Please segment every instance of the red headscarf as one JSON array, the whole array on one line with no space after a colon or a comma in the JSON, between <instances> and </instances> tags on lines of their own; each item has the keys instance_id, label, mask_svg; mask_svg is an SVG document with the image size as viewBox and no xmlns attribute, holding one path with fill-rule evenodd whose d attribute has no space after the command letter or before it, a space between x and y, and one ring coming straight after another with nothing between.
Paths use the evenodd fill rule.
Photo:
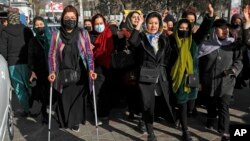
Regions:
<instances>
[{"instance_id":1,"label":"red headscarf","mask_svg":"<svg viewBox=\"0 0 250 141\"><path fill-rule=\"evenodd\" d=\"M113 38L112 37L112 33L109 27L106 23L104 31L98 35L94 43L95 48L93 50L95 60L99 65L103 66L108 69L110 68L111 62L111 54L113 50L114 46Z\"/></svg>"}]
</instances>

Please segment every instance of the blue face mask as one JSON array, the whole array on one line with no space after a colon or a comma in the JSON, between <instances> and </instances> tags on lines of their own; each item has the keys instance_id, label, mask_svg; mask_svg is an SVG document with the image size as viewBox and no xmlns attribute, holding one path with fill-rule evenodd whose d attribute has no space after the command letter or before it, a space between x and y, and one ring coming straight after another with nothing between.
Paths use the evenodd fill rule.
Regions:
<instances>
[{"instance_id":1,"label":"blue face mask","mask_svg":"<svg viewBox=\"0 0 250 141\"><path fill-rule=\"evenodd\" d=\"M104 24L99 24L101 25L95 25L95 31L99 33L103 32L105 28Z\"/></svg>"}]
</instances>

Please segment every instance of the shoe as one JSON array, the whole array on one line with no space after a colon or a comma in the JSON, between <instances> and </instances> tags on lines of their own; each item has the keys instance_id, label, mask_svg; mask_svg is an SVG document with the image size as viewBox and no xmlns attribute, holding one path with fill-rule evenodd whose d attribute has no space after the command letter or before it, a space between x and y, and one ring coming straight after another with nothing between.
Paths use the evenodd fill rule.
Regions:
<instances>
[{"instance_id":1,"label":"shoe","mask_svg":"<svg viewBox=\"0 0 250 141\"><path fill-rule=\"evenodd\" d=\"M42 124L48 124L48 115L43 115L42 118Z\"/></svg>"},{"instance_id":2,"label":"shoe","mask_svg":"<svg viewBox=\"0 0 250 141\"><path fill-rule=\"evenodd\" d=\"M147 141L157 141L156 137L154 133L150 133L148 136L148 137Z\"/></svg>"},{"instance_id":3,"label":"shoe","mask_svg":"<svg viewBox=\"0 0 250 141\"><path fill-rule=\"evenodd\" d=\"M193 109L193 110L187 113L187 116L190 118L196 118L198 114L198 112L196 108Z\"/></svg>"},{"instance_id":4,"label":"shoe","mask_svg":"<svg viewBox=\"0 0 250 141\"><path fill-rule=\"evenodd\" d=\"M80 130L80 129L79 125L76 125L72 127L71 130L75 132L79 132Z\"/></svg>"},{"instance_id":5,"label":"shoe","mask_svg":"<svg viewBox=\"0 0 250 141\"><path fill-rule=\"evenodd\" d=\"M143 133L146 132L146 126L144 121L140 120L139 121L137 127L139 131Z\"/></svg>"},{"instance_id":6,"label":"shoe","mask_svg":"<svg viewBox=\"0 0 250 141\"><path fill-rule=\"evenodd\" d=\"M221 141L230 141L230 136L228 135L223 135L221 139Z\"/></svg>"},{"instance_id":7,"label":"shoe","mask_svg":"<svg viewBox=\"0 0 250 141\"><path fill-rule=\"evenodd\" d=\"M182 135L182 140L185 141L193 141L189 131L184 131Z\"/></svg>"},{"instance_id":8,"label":"shoe","mask_svg":"<svg viewBox=\"0 0 250 141\"><path fill-rule=\"evenodd\" d=\"M205 129L212 131L216 131L215 130L214 126L215 120L214 118L209 118L209 120L208 118L205 126Z\"/></svg>"},{"instance_id":9,"label":"shoe","mask_svg":"<svg viewBox=\"0 0 250 141\"><path fill-rule=\"evenodd\" d=\"M127 118L129 121L133 121L135 119L134 114L130 113Z\"/></svg>"},{"instance_id":10,"label":"shoe","mask_svg":"<svg viewBox=\"0 0 250 141\"><path fill-rule=\"evenodd\" d=\"M176 119L175 126L175 128L181 128L181 126L180 119Z\"/></svg>"},{"instance_id":11,"label":"shoe","mask_svg":"<svg viewBox=\"0 0 250 141\"><path fill-rule=\"evenodd\" d=\"M99 126L103 125L103 123L99 118L97 121L97 125Z\"/></svg>"}]
</instances>

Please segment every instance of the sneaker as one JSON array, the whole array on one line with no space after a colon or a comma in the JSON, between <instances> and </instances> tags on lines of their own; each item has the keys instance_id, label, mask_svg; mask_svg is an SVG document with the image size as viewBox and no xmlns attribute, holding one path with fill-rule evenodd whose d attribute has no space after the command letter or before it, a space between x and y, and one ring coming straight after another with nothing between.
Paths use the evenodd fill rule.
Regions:
<instances>
[{"instance_id":1,"label":"sneaker","mask_svg":"<svg viewBox=\"0 0 250 141\"><path fill-rule=\"evenodd\" d=\"M152 133L148 135L148 137L147 141L157 141L156 137L154 133Z\"/></svg>"},{"instance_id":2,"label":"sneaker","mask_svg":"<svg viewBox=\"0 0 250 141\"><path fill-rule=\"evenodd\" d=\"M184 131L182 135L182 140L185 141L193 141L189 131Z\"/></svg>"},{"instance_id":3,"label":"sneaker","mask_svg":"<svg viewBox=\"0 0 250 141\"><path fill-rule=\"evenodd\" d=\"M145 133L146 131L146 126L144 122L145 121L139 120L137 127L140 132Z\"/></svg>"},{"instance_id":4,"label":"sneaker","mask_svg":"<svg viewBox=\"0 0 250 141\"><path fill-rule=\"evenodd\" d=\"M72 127L71 130L75 132L79 132L80 130L80 129L79 125L76 125Z\"/></svg>"},{"instance_id":5,"label":"sneaker","mask_svg":"<svg viewBox=\"0 0 250 141\"><path fill-rule=\"evenodd\" d=\"M227 134L223 134L222 139L221 137L221 141L230 141L230 136Z\"/></svg>"},{"instance_id":6,"label":"sneaker","mask_svg":"<svg viewBox=\"0 0 250 141\"><path fill-rule=\"evenodd\" d=\"M212 131L215 131L214 125L215 123L215 119L213 118L209 118L209 120L208 118L205 126L205 129Z\"/></svg>"}]
</instances>

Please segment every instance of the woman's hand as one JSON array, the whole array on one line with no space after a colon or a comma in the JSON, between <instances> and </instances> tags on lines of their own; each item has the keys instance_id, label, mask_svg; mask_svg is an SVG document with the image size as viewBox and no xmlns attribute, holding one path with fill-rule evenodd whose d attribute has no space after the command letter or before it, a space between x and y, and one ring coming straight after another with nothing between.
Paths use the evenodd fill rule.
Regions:
<instances>
[{"instance_id":1,"label":"woman's hand","mask_svg":"<svg viewBox=\"0 0 250 141\"><path fill-rule=\"evenodd\" d=\"M142 14L140 14L139 18L138 16L138 21L139 21L137 26L136 27L137 30L140 30L143 23L144 23L144 19Z\"/></svg>"},{"instance_id":2,"label":"woman's hand","mask_svg":"<svg viewBox=\"0 0 250 141\"><path fill-rule=\"evenodd\" d=\"M37 79L37 77L35 73L35 72L32 71L31 76L29 80L31 82L34 80L32 79Z\"/></svg>"},{"instance_id":3,"label":"woman's hand","mask_svg":"<svg viewBox=\"0 0 250 141\"><path fill-rule=\"evenodd\" d=\"M55 72L53 72L49 74L48 78L49 82L53 83L55 81L56 77Z\"/></svg>"},{"instance_id":4,"label":"woman's hand","mask_svg":"<svg viewBox=\"0 0 250 141\"><path fill-rule=\"evenodd\" d=\"M211 3L209 3L207 9L209 16L209 17L213 17L214 15L214 9Z\"/></svg>"},{"instance_id":5,"label":"woman's hand","mask_svg":"<svg viewBox=\"0 0 250 141\"><path fill-rule=\"evenodd\" d=\"M246 6L243 11L243 14L246 21L246 23L250 23L250 5L246 5Z\"/></svg>"},{"instance_id":6,"label":"woman's hand","mask_svg":"<svg viewBox=\"0 0 250 141\"><path fill-rule=\"evenodd\" d=\"M90 44L90 48L92 51L95 47L93 44Z\"/></svg>"},{"instance_id":7,"label":"woman's hand","mask_svg":"<svg viewBox=\"0 0 250 141\"><path fill-rule=\"evenodd\" d=\"M90 79L92 80L96 80L97 76L97 75L94 71L90 71L89 74Z\"/></svg>"}]
</instances>

